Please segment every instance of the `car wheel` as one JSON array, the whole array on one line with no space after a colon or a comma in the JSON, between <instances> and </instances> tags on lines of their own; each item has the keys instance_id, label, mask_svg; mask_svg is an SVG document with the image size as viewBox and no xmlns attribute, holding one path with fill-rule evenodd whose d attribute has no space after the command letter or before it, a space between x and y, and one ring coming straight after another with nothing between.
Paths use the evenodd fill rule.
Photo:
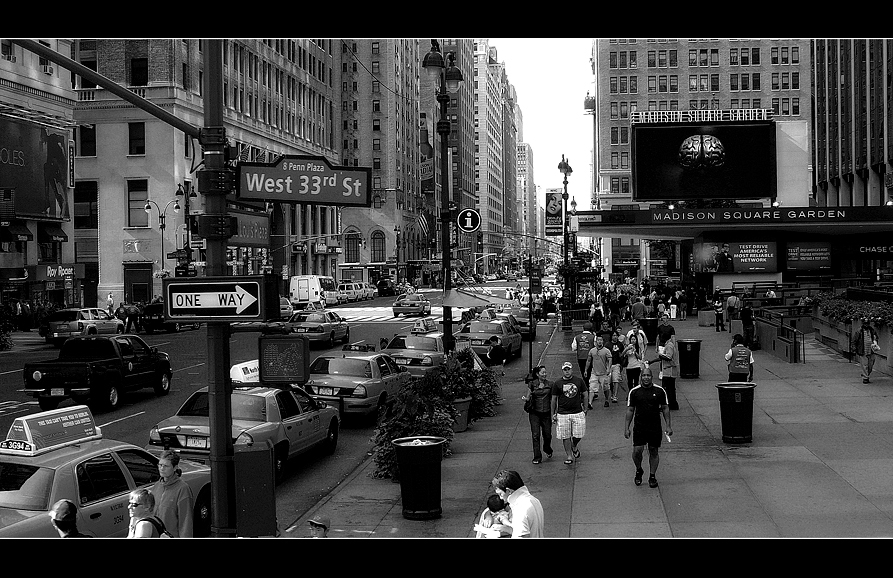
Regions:
<instances>
[{"instance_id":1,"label":"car wheel","mask_svg":"<svg viewBox=\"0 0 893 578\"><path fill-rule=\"evenodd\" d=\"M154 389L156 395L161 396L167 395L170 391L171 383L171 375L167 373L162 373L155 384Z\"/></svg>"},{"instance_id":2,"label":"car wheel","mask_svg":"<svg viewBox=\"0 0 893 578\"><path fill-rule=\"evenodd\" d=\"M42 397L38 397L38 405L42 411L49 411L57 408L60 403L61 403L61 399L56 398Z\"/></svg>"},{"instance_id":3,"label":"car wheel","mask_svg":"<svg viewBox=\"0 0 893 578\"><path fill-rule=\"evenodd\" d=\"M275 484L280 484L283 480L288 454L288 445L284 443L276 447L274 451L274 462Z\"/></svg>"},{"instance_id":4,"label":"car wheel","mask_svg":"<svg viewBox=\"0 0 893 578\"><path fill-rule=\"evenodd\" d=\"M110 377L111 384L106 386L103 391L104 393L100 403L102 408L107 411L113 410L120 406L121 396L117 385L113 384L120 381L120 377L115 375Z\"/></svg>"},{"instance_id":5,"label":"car wheel","mask_svg":"<svg viewBox=\"0 0 893 578\"><path fill-rule=\"evenodd\" d=\"M333 419L330 424L324 444L323 449L326 454L330 455L335 453L337 446L339 431L337 420Z\"/></svg>"},{"instance_id":6,"label":"car wheel","mask_svg":"<svg viewBox=\"0 0 893 578\"><path fill-rule=\"evenodd\" d=\"M210 488L207 484L199 493L195 503L193 518L193 537L198 538L211 537L211 532L212 508L210 499L211 493Z\"/></svg>"},{"instance_id":7,"label":"car wheel","mask_svg":"<svg viewBox=\"0 0 893 578\"><path fill-rule=\"evenodd\" d=\"M350 332L349 327L346 331L344 336L342 340L342 343L345 344L349 343L350 337Z\"/></svg>"}]
</instances>

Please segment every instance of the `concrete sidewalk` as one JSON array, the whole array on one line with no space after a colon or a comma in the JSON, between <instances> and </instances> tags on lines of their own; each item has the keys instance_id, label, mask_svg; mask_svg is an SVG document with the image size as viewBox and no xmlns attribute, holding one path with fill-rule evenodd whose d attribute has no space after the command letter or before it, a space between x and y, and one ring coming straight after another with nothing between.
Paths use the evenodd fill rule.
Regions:
<instances>
[{"instance_id":1,"label":"concrete sidewalk","mask_svg":"<svg viewBox=\"0 0 893 578\"><path fill-rule=\"evenodd\" d=\"M307 519L318 512L332 519L331 537L474 537L472 528L491 493L490 480L500 469L515 469L544 506L547 537L893 537L893 377L877 373L869 384L861 384L859 365L810 340L805 364L789 364L763 351L755 352L753 443L735 445L723 443L717 385L727 380L727 369L724 357L732 336L698 324L697 317L673 321L678 339L700 339L699 379L676 379L680 410L672 412L673 443L662 442L657 489L647 487L647 451L645 483L635 487L630 441L623 437L625 402L597 407L588 413L586 435L580 446L582 457L575 465L565 465L560 441L554 440L554 457L534 466L529 425L521 404L527 363L513 363L503 387L504 401L497 416L480 420L454 438L451 457L442 460L442 518L424 522L403 519L399 484L370 478L374 465L371 458L284 533L283 537L307 536ZM550 340L541 358L552 378L559 376L561 362L575 358L569 347L575 331L563 331L552 322Z\"/></svg>"}]
</instances>

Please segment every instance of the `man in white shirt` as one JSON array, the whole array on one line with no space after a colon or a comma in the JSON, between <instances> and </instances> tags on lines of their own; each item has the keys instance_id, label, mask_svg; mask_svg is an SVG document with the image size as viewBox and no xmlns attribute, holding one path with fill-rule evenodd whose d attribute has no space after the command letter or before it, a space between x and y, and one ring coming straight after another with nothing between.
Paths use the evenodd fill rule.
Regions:
<instances>
[{"instance_id":1,"label":"man in white shirt","mask_svg":"<svg viewBox=\"0 0 893 578\"><path fill-rule=\"evenodd\" d=\"M632 322L632 327L626 335L626 343L629 343L630 336L634 334L637 335L640 349L644 360L647 349L648 341L644 331L642 330L638 319L634 318Z\"/></svg>"},{"instance_id":2,"label":"man in white shirt","mask_svg":"<svg viewBox=\"0 0 893 578\"><path fill-rule=\"evenodd\" d=\"M533 496L524 484L519 474L512 470L502 470L495 476L491 482L500 498L509 504L512 514L511 524L512 528L512 538L544 538L544 513L540 500Z\"/></svg>"}]
</instances>

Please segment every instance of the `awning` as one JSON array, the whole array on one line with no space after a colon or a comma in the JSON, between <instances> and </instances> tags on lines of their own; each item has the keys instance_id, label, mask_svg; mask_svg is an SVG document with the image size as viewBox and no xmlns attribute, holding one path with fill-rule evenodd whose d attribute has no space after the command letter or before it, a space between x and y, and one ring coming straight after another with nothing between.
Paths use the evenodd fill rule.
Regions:
<instances>
[{"instance_id":1,"label":"awning","mask_svg":"<svg viewBox=\"0 0 893 578\"><path fill-rule=\"evenodd\" d=\"M461 289L452 289L444 291L443 305L451 307L462 307L467 308L485 305L507 305L516 304L516 301L481 293L472 292Z\"/></svg>"},{"instance_id":2,"label":"awning","mask_svg":"<svg viewBox=\"0 0 893 578\"><path fill-rule=\"evenodd\" d=\"M53 242L68 242L68 235L58 225L52 224L45 224L44 226L38 225L38 242L44 243Z\"/></svg>"},{"instance_id":3,"label":"awning","mask_svg":"<svg viewBox=\"0 0 893 578\"><path fill-rule=\"evenodd\" d=\"M33 241L33 235L28 227L19 223L10 223L8 226L0 228L0 241L6 242L21 241Z\"/></svg>"}]
</instances>

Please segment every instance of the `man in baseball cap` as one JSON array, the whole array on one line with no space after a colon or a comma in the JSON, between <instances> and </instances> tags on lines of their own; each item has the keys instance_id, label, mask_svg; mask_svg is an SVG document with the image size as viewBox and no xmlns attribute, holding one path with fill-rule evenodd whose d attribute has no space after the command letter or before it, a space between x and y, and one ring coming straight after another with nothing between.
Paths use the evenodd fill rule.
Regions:
<instances>
[{"instance_id":1,"label":"man in baseball cap","mask_svg":"<svg viewBox=\"0 0 893 578\"><path fill-rule=\"evenodd\" d=\"M316 514L308 520L311 532L311 538L326 538L330 525L330 521L329 517Z\"/></svg>"},{"instance_id":2,"label":"man in baseball cap","mask_svg":"<svg viewBox=\"0 0 893 578\"><path fill-rule=\"evenodd\" d=\"M76 525L77 519L77 507L71 500L63 499L58 501L53 505L48 513L56 530L62 538L87 538L91 537L79 532Z\"/></svg>"}]
</instances>

